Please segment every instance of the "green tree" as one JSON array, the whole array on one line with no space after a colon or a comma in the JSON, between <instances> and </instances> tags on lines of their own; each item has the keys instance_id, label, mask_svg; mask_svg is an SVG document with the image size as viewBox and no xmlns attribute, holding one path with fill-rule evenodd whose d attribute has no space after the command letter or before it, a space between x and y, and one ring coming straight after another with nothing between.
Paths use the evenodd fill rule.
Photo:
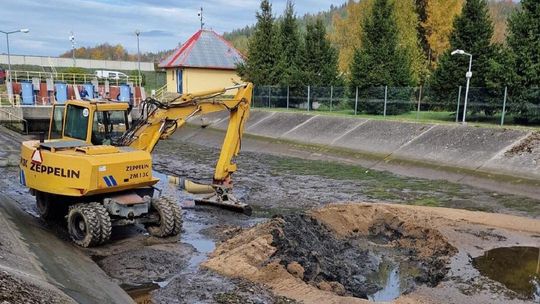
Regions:
<instances>
[{"instance_id":1,"label":"green tree","mask_svg":"<svg viewBox=\"0 0 540 304\"><path fill-rule=\"evenodd\" d=\"M513 67L510 69L516 72L516 76L512 84L512 107L509 109L514 112L518 120L522 122L529 122L535 120L540 120L540 112L537 107L540 106L540 4L539 0L522 0L520 9L509 17L509 31L507 42L513 56Z\"/></svg>"},{"instance_id":2,"label":"green tree","mask_svg":"<svg viewBox=\"0 0 540 304\"><path fill-rule=\"evenodd\" d=\"M308 23L305 38L303 53L303 63L304 83L315 86L331 86L342 85L342 82L339 76L338 59L338 54L336 49L331 44L326 35L326 28L322 19L318 18L316 21Z\"/></svg>"},{"instance_id":3,"label":"green tree","mask_svg":"<svg viewBox=\"0 0 540 304\"><path fill-rule=\"evenodd\" d=\"M248 55L246 61L238 65L237 70L240 76L245 80L250 81L258 85L265 85L277 83L279 79L276 67L279 59L277 49L277 37L276 32L275 19L272 13L272 6L268 0L262 0L260 6L260 12L256 13L257 22L253 33L248 44Z\"/></svg>"},{"instance_id":4,"label":"green tree","mask_svg":"<svg viewBox=\"0 0 540 304\"><path fill-rule=\"evenodd\" d=\"M282 85L300 86L300 85L305 84L302 79L300 67L301 63L301 38L297 18L294 11L294 6L292 1L288 0L286 6L283 16L279 24L278 41L279 48L278 61L276 68L279 79L278 83Z\"/></svg>"},{"instance_id":5,"label":"green tree","mask_svg":"<svg viewBox=\"0 0 540 304\"><path fill-rule=\"evenodd\" d=\"M465 74L468 69L469 61L469 57L461 55L450 55L453 50L461 49L473 55L473 64L472 69L473 73L470 86L486 88L489 83L490 68L494 65L493 59L496 53L494 45L490 44L493 33L493 26L489 14L486 0L467 0L463 7L462 12L454 21L454 28L450 37L450 47L442 55L438 66L434 73L430 83L434 94L437 100L445 102L449 110L455 109L458 87L465 85ZM468 108L474 111L484 110L488 115L492 113L494 108L489 105L489 97L484 107L474 107Z\"/></svg>"},{"instance_id":6,"label":"green tree","mask_svg":"<svg viewBox=\"0 0 540 304\"><path fill-rule=\"evenodd\" d=\"M362 32L361 43L361 48L355 50L350 69L350 86L353 95L357 86L361 92L366 92L368 88L372 87L389 86L409 86L411 83L411 72L410 63L405 51L398 43L398 31L393 12L393 4L388 0L375 0L370 15L365 22ZM369 113L379 114L383 112L383 104L380 102L370 103L362 102L361 109ZM387 106L387 114L399 114L410 110L408 103L395 103Z\"/></svg>"}]
</instances>

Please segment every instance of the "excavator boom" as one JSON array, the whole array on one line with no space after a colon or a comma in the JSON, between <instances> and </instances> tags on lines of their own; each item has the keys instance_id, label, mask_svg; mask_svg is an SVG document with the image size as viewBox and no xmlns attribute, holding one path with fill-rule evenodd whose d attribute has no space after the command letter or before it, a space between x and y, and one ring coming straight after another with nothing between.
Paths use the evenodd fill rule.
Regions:
<instances>
[{"instance_id":1,"label":"excavator boom","mask_svg":"<svg viewBox=\"0 0 540 304\"><path fill-rule=\"evenodd\" d=\"M243 212L250 213L246 205L239 202L232 194L232 185L231 174L235 172L237 168L233 160L240 150L244 126L249 114L252 96L253 85L249 83L236 85L231 87L192 94L184 94L170 102L166 103L151 98L143 101L141 116L125 134L118 140L117 145L126 146L145 151L152 152L159 140L168 138L180 127L182 127L191 117L222 111L229 111L229 123L222 146L219 158L216 165L212 184L203 185L173 176L169 177L169 182L176 184L188 192L199 194L209 194L210 196L202 200L197 201L198 203L215 204L233 209L240 208ZM238 90L233 98L221 98L230 90Z\"/></svg>"}]
</instances>

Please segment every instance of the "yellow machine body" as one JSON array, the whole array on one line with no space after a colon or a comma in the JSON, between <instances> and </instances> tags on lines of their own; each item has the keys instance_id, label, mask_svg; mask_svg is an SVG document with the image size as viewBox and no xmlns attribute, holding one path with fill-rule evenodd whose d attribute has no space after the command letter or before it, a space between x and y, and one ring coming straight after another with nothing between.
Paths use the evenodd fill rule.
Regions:
<instances>
[{"instance_id":1,"label":"yellow machine body","mask_svg":"<svg viewBox=\"0 0 540 304\"><path fill-rule=\"evenodd\" d=\"M22 143L20 165L21 171L21 182L31 189L43 192L67 196L83 196L115 192L133 188L153 185L160 180L152 177L152 159L150 153L128 147L116 147L109 145L93 145L91 141L92 135L92 124L88 123L79 139L64 135L65 125L61 127L61 138L49 140L42 143L38 141L27 141ZM61 115L61 122L66 122L66 109L73 106L82 108L86 115L88 122L93 122L97 111L110 111L127 112L128 104L123 103L76 101L67 101L66 106L58 106L54 107L49 138L53 136L54 124L58 122L57 116ZM39 153L38 161L32 159L35 153Z\"/></svg>"},{"instance_id":2,"label":"yellow machine body","mask_svg":"<svg viewBox=\"0 0 540 304\"><path fill-rule=\"evenodd\" d=\"M231 159L238 154L245 121L248 117L252 90L252 84L236 86L237 92L235 97L217 102L214 98L228 90L220 89L194 94L185 94L168 104L167 108L158 108L148 115L147 120L134 128L129 128L128 117L128 107L126 103L106 101L67 101L65 105L53 107L48 140L42 141L26 141L21 144L20 175L21 183L33 190L51 194L73 197L87 196L117 192L156 184L160 180L152 176L152 161L151 152L159 140L168 137L190 117L197 115L226 110L230 110L230 121L214 176L214 184L229 184L231 175L237 169ZM96 144L95 135L103 126L99 119L103 112L116 113L122 123L115 125L116 132L131 134L125 145ZM71 117L71 111L79 116ZM124 120L118 115L125 113Z\"/></svg>"}]
</instances>

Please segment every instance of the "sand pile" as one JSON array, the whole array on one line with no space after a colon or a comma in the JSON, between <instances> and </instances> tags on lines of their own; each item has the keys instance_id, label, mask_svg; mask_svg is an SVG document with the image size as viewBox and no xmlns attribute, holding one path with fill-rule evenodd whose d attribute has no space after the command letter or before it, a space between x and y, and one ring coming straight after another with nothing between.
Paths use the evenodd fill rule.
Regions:
<instances>
[{"instance_id":1,"label":"sand pile","mask_svg":"<svg viewBox=\"0 0 540 304\"><path fill-rule=\"evenodd\" d=\"M204 265L222 274L234 277L239 277L270 286L276 293L306 302L347 303L360 303L385 287L377 283L376 277L381 274L381 268L388 264L397 265L408 272L402 283L408 287L401 291L409 294L418 284L434 287L447 275L449 258L457 251L437 229L432 228L434 218L418 215L414 212L398 212L388 205L349 204L351 205L333 205L304 214L280 216L244 232L220 245Z\"/></svg>"}]
</instances>

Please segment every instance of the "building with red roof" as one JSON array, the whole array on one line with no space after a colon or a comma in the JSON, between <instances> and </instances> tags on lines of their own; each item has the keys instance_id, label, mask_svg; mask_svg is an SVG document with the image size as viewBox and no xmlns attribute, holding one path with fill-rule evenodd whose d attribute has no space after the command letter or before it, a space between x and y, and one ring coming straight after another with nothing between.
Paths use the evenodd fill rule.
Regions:
<instances>
[{"instance_id":1,"label":"building with red roof","mask_svg":"<svg viewBox=\"0 0 540 304\"><path fill-rule=\"evenodd\" d=\"M166 69L167 85L167 91L181 93L201 91L219 87L225 87L233 85L233 81L239 82L240 79L236 72L236 65L244 60L244 56L220 35L213 31L204 29L197 32L169 56L159 63L159 67Z\"/></svg>"}]
</instances>

